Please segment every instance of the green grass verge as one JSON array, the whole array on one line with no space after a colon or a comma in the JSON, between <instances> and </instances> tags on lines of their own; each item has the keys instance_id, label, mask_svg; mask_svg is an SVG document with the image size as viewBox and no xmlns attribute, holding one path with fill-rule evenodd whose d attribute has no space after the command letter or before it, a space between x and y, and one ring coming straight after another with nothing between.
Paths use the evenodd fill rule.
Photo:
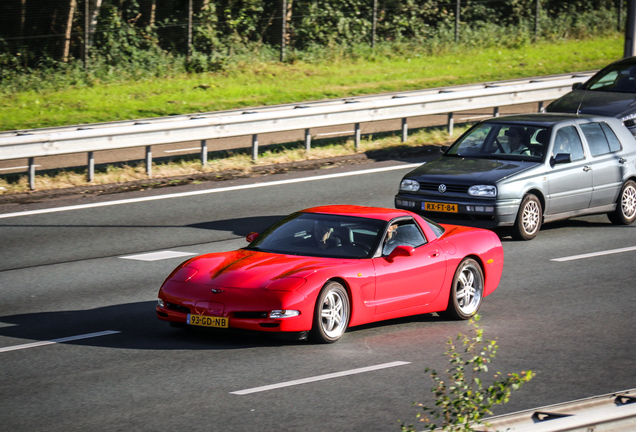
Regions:
<instances>
[{"instance_id":1,"label":"green grass verge","mask_svg":"<svg viewBox=\"0 0 636 432\"><path fill-rule=\"evenodd\" d=\"M555 42L541 42L516 48L457 49L447 54L432 56L414 53L411 57L351 59L345 57L310 63L245 62L231 71L215 73L190 74L138 81L107 83L93 82L89 85L53 90L14 92L0 91L0 130L12 130L163 116L335 98L394 91L401 91L596 69L622 57L623 35L616 35L590 39Z\"/></svg>"}]
</instances>

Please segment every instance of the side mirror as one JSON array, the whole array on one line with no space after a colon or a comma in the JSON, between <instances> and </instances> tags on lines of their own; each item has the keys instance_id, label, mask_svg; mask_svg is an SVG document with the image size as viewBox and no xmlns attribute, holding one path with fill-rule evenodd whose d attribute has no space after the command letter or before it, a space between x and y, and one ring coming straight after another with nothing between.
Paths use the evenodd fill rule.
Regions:
<instances>
[{"instance_id":1,"label":"side mirror","mask_svg":"<svg viewBox=\"0 0 636 432\"><path fill-rule=\"evenodd\" d=\"M572 86L572 90L576 90L580 89L583 85L584 84L580 82L578 83L574 83Z\"/></svg>"},{"instance_id":2,"label":"side mirror","mask_svg":"<svg viewBox=\"0 0 636 432\"><path fill-rule=\"evenodd\" d=\"M560 164L569 163L571 162L571 155L568 153L560 153L550 159L550 164L553 168L556 165Z\"/></svg>"},{"instance_id":3,"label":"side mirror","mask_svg":"<svg viewBox=\"0 0 636 432\"><path fill-rule=\"evenodd\" d=\"M246 241L249 243L253 242L259 235L259 233L255 232L250 232L246 237Z\"/></svg>"},{"instance_id":4,"label":"side mirror","mask_svg":"<svg viewBox=\"0 0 636 432\"><path fill-rule=\"evenodd\" d=\"M386 258L387 262L392 262L396 259L395 258L399 256L404 257L410 256L414 253L414 248L409 246L402 245L398 245Z\"/></svg>"}]
</instances>

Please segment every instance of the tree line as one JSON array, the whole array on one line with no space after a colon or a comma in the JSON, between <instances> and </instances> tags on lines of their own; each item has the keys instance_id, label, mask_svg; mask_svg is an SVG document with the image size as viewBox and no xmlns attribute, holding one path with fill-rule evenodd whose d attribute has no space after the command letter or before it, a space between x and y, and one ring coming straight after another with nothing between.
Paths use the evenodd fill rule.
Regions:
<instances>
[{"instance_id":1,"label":"tree line","mask_svg":"<svg viewBox=\"0 0 636 432\"><path fill-rule=\"evenodd\" d=\"M65 62L84 59L98 54L117 62L117 57L133 55L136 50L155 50L158 54L189 57L194 53L210 56L221 56L231 54L233 47L251 45L281 48L282 59L285 49L300 50L346 44L374 44L378 42L422 41L433 38L441 31L454 32L456 40L460 26L496 25L501 27L525 25L536 29L542 19L561 17L572 25L579 16L600 11L610 11L617 17L614 22L602 25L620 27L625 0L277 0L2 0L0 7L0 65L22 64L32 66L44 60Z\"/></svg>"}]
</instances>

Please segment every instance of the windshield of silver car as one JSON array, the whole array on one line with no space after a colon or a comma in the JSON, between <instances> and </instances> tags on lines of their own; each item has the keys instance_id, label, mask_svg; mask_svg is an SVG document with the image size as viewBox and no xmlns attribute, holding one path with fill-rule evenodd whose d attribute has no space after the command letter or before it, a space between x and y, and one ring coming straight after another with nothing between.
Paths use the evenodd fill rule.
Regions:
<instances>
[{"instance_id":1,"label":"windshield of silver car","mask_svg":"<svg viewBox=\"0 0 636 432\"><path fill-rule=\"evenodd\" d=\"M543 158L547 145L549 136L547 128L534 126L530 126L514 123L482 123L471 129L455 143L445 155L468 158L483 158L503 160L516 160L539 161Z\"/></svg>"}]
</instances>

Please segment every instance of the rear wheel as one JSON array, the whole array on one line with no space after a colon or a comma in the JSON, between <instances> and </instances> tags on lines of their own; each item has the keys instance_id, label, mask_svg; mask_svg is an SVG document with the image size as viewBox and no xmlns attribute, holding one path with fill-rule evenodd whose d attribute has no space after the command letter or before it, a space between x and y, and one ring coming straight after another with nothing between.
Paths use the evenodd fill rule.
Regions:
<instances>
[{"instance_id":1,"label":"rear wheel","mask_svg":"<svg viewBox=\"0 0 636 432\"><path fill-rule=\"evenodd\" d=\"M450 293L449 301L447 309L438 315L450 318L465 320L475 315L479 309L482 302L484 287L484 278L482 269L478 262L470 258L466 258L461 262L456 271Z\"/></svg>"},{"instance_id":2,"label":"rear wheel","mask_svg":"<svg viewBox=\"0 0 636 432\"><path fill-rule=\"evenodd\" d=\"M537 236L540 229L542 221L542 210L541 203L535 195L529 194L524 197L518 211L517 218L513 227L512 237L518 240L530 240Z\"/></svg>"},{"instance_id":3,"label":"rear wheel","mask_svg":"<svg viewBox=\"0 0 636 432\"><path fill-rule=\"evenodd\" d=\"M618 197L616 210L613 212L608 214L609 219L613 224L622 225L628 225L634 222L636 218L636 183L630 179L624 184Z\"/></svg>"},{"instance_id":4,"label":"rear wheel","mask_svg":"<svg viewBox=\"0 0 636 432\"><path fill-rule=\"evenodd\" d=\"M333 343L340 339L346 330L350 319L350 304L348 294L346 290L340 283L331 281L327 283L322 289L315 306L313 325L310 334L310 338L314 341L320 343Z\"/></svg>"}]
</instances>

